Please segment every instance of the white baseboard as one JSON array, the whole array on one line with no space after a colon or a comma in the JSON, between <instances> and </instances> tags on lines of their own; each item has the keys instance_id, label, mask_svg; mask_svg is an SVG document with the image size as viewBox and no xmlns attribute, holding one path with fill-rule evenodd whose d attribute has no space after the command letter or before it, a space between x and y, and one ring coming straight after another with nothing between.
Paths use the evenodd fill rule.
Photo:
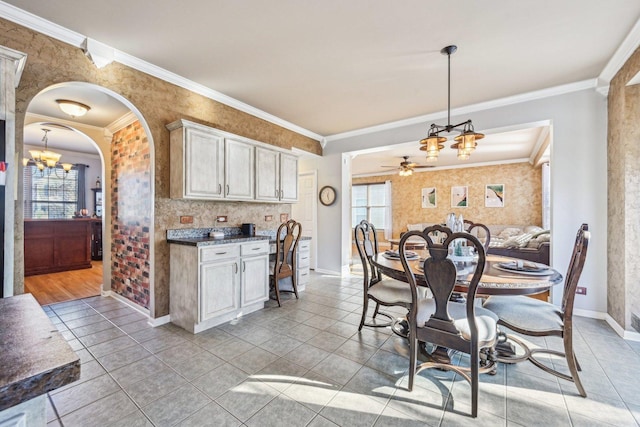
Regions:
<instances>
[{"instance_id":1,"label":"white baseboard","mask_svg":"<svg viewBox=\"0 0 640 427\"><path fill-rule=\"evenodd\" d=\"M316 273L333 275L340 276L341 276L341 273L339 271L335 271L322 269L316 268L315 271Z\"/></svg>"},{"instance_id":2,"label":"white baseboard","mask_svg":"<svg viewBox=\"0 0 640 427\"><path fill-rule=\"evenodd\" d=\"M158 318L150 318L148 322L148 324L154 327L160 326L165 324L170 323L170 315L166 315Z\"/></svg>"},{"instance_id":3,"label":"white baseboard","mask_svg":"<svg viewBox=\"0 0 640 427\"><path fill-rule=\"evenodd\" d=\"M604 320L613 328L616 333L624 339L632 341L640 341L640 333L626 330L620 325L607 313Z\"/></svg>"},{"instance_id":4,"label":"white baseboard","mask_svg":"<svg viewBox=\"0 0 640 427\"><path fill-rule=\"evenodd\" d=\"M102 290L100 295L107 297L111 297L122 303L127 305L144 315L150 318L150 314L149 310L144 308L124 297L110 290L106 291Z\"/></svg>"},{"instance_id":5,"label":"white baseboard","mask_svg":"<svg viewBox=\"0 0 640 427\"><path fill-rule=\"evenodd\" d=\"M596 319L601 320L605 320L607 313L597 311L580 309L576 309L574 308L573 314L578 316Z\"/></svg>"}]
</instances>

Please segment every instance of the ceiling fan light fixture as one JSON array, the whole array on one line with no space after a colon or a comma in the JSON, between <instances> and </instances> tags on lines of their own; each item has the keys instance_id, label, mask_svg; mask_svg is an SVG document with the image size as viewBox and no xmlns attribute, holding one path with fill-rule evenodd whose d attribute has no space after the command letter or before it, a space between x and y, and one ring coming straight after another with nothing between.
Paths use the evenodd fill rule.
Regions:
<instances>
[{"instance_id":1,"label":"ceiling fan light fixture","mask_svg":"<svg viewBox=\"0 0 640 427\"><path fill-rule=\"evenodd\" d=\"M80 117L84 116L91 108L85 104L76 101L61 99L56 100L61 111L67 114L73 118Z\"/></svg>"}]
</instances>

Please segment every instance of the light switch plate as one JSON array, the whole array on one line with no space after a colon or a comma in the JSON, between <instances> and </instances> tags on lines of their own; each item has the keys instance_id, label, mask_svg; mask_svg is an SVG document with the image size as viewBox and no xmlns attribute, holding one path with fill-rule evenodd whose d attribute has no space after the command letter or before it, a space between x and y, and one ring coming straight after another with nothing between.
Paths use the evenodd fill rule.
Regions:
<instances>
[{"instance_id":1,"label":"light switch plate","mask_svg":"<svg viewBox=\"0 0 640 427\"><path fill-rule=\"evenodd\" d=\"M217 216L216 219L217 222L227 222L227 216Z\"/></svg>"},{"instance_id":2,"label":"light switch plate","mask_svg":"<svg viewBox=\"0 0 640 427\"><path fill-rule=\"evenodd\" d=\"M273 219L273 215L265 215L264 220L268 222L268 221L272 221Z\"/></svg>"}]
</instances>

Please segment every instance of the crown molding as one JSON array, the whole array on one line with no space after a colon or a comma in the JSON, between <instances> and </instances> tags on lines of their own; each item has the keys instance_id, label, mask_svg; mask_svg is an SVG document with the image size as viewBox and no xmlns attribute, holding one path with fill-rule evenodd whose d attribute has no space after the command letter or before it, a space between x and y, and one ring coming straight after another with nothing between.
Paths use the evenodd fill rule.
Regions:
<instances>
[{"instance_id":1,"label":"crown molding","mask_svg":"<svg viewBox=\"0 0 640 427\"><path fill-rule=\"evenodd\" d=\"M597 87L607 86L607 93L608 91L608 85L622 67L638 47L640 44L640 18L619 46L598 77L598 81L602 84Z\"/></svg>"},{"instance_id":2,"label":"crown molding","mask_svg":"<svg viewBox=\"0 0 640 427\"><path fill-rule=\"evenodd\" d=\"M3 18L41 33L56 39L77 47L81 47L85 39L85 36L54 23L43 18L4 2L0 1L0 14Z\"/></svg>"},{"instance_id":3,"label":"crown molding","mask_svg":"<svg viewBox=\"0 0 640 427\"><path fill-rule=\"evenodd\" d=\"M113 134L131 124L138 120L136 114L131 111L129 111L122 116L106 126L105 129Z\"/></svg>"},{"instance_id":4,"label":"crown molding","mask_svg":"<svg viewBox=\"0 0 640 427\"><path fill-rule=\"evenodd\" d=\"M98 53L109 51L109 60L112 54L113 60L127 66L178 86L274 124L320 142L323 136L306 129L231 97L145 61L111 47L105 44L73 31L19 8L0 1L0 16L6 19L51 37L87 51L87 46L94 45L100 48Z\"/></svg>"},{"instance_id":5,"label":"crown molding","mask_svg":"<svg viewBox=\"0 0 640 427\"><path fill-rule=\"evenodd\" d=\"M435 171L455 169L460 169L491 166L496 166L508 164L529 163L529 158L522 158L518 159L514 159L501 161L479 162L481 163L462 164L445 166L437 166L419 171L414 169L414 174L425 173ZM397 169L387 172L378 172L352 175L353 178L359 178L380 176L393 175L398 174Z\"/></svg>"},{"instance_id":6,"label":"crown molding","mask_svg":"<svg viewBox=\"0 0 640 427\"><path fill-rule=\"evenodd\" d=\"M82 124L84 123L59 118L27 112L24 118L32 119L36 122L47 122L65 125L65 126L81 130L81 129L92 130L101 132L104 128L97 126L86 124Z\"/></svg>"},{"instance_id":7,"label":"crown molding","mask_svg":"<svg viewBox=\"0 0 640 427\"><path fill-rule=\"evenodd\" d=\"M511 105L540 99L579 91L583 90L596 88L596 78L581 81L516 95L479 103L457 108L451 110L451 116L462 115ZM447 111L443 110L438 112L416 117L373 126L328 136L324 138L328 143L348 138L370 134L412 125L421 124L446 117Z\"/></svg>"}]
</instances>

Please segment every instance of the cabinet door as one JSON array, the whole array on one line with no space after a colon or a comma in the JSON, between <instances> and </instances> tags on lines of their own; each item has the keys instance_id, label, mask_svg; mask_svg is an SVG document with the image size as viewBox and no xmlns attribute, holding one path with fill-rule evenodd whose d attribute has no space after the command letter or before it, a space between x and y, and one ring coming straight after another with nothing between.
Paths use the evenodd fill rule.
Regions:
<instances>
[{"instance_id":1,"label":"cabinet door","mask_svg":"<svg viewBox=\"0 0 640 427\"><path fill-rule=\"evenodd\" d=\"M280 153L276 151L270 150L260 147L256 147L256 200L278 201L280 198L279 187L280 175L279 177L280 161Z\"/></svg>"},{"instance_id":2,"label":"cabinet door","mask_svg":"<svg viewBox=\"0 0 640 427\"><path fill-rule=\"evenodd\" d=\"M224 138L196 129L187 128L185 131L184 164L185 198L200 199L218 199L223 197L224 159Z\"/></svg>"},{"instance_id":3,"label":"cabinet door","mask_svg":"<svg viewBox=\"0 0 640 427\"><path fill-rule=\"evenodd\" d=\"M223 262L201 264L200 269L200 311L199 320L202 321L218 316L233 312L239 308L239 268L237 258Z\"/></svg>"},{"instance_id":4,"label":"cabinet door","mask_svg":"<svg viewBox=\"0 0 640 427\"><path fill-rule=\"evenodd\" d=\"M268 300L269 296L269 260L267 255L261 256L241 259L242 269L241 306L245 306L254 303Z\"/></svg>"},{"instance_id":5,"label":"cabinet door","mask_svg":"<svg viewBox=\"0 0 640 427\"><path fill-rule=\"evenodd\" d=\"M229 199L237 199L241 200L250 199L254 199L254 146L247 143L231 139L226 139L225 154L225 174L226 188L225 197Z\"/></svg>"},{"instance_id":6,"label":"cabinet door","mask_svg":"<svg viewBox=\"0 0 640 427\"><path fill-rule=\"evenodd\" d=\"M281 196L279 200L289 202L298 202L298 160L296 156L281 153L280 168L280 184Z\"/></svg>"}]
</instances>

